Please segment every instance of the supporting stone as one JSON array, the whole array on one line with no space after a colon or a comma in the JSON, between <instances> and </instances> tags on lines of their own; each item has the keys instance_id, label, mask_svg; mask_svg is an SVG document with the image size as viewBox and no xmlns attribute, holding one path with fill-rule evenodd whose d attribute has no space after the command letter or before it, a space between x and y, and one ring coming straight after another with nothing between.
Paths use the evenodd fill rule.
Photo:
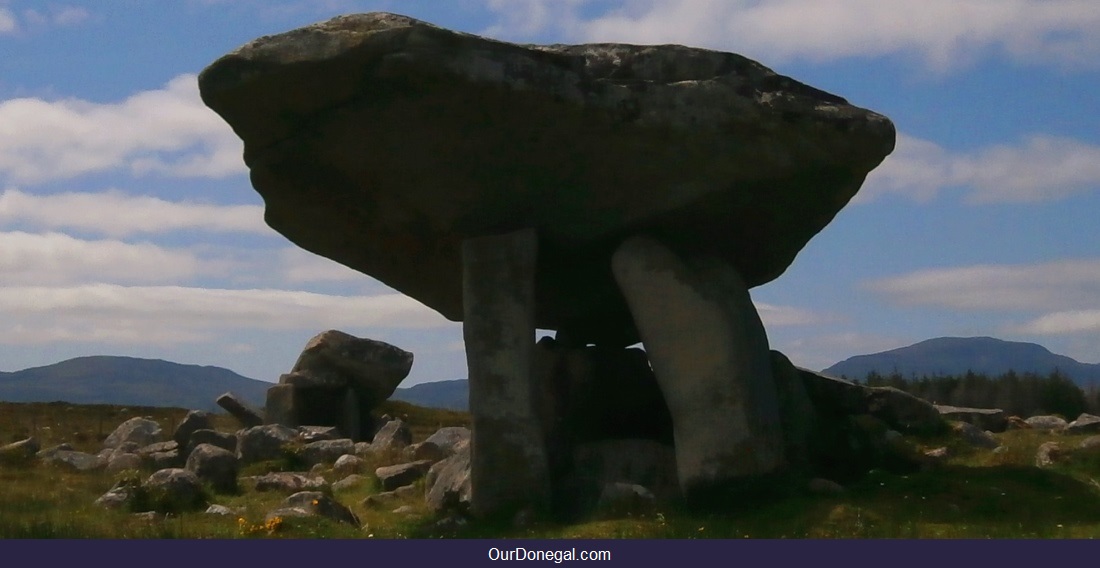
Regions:
<instances>
[{"instance_id":1,"label":"supporting stone","mask_svg":"<svg viewBox=\"0 0 1100 568\"><path fill-rule=\"evenodd\" d=\"M216 398L216 403L232 415L246 428L252 427L264 424L264 417L258 412L250 408L231 392L227 392Z\"/></svg>"},{"instance_id":2,"label":"supporting stone","mask_svg":"<svg viewBox=\"0 0 1100 568\"><path fill-rule=\"evenodd\" d=\"M533 395L537 390L533 371L535 287L534 283L537 253L537 237L534 230L529 229L503 235L467 239L462 246L464 331L469 377L469 403L473 421L471 455L471 511L478 516L510 515L526 509L542 512L549 507L550 485L547 454L542 429L535 409Z\"/></svg>"},{"instance_id":3,"label":"supporting stone","mask_svg":"<svg viewBox=\"0 0 1100 568\"><path fill-rule=\"evenodd\" d=\"M766 335L744 283L733 268L716 259L697 259L687 262L655 239L636 236L624 242L612 256L612 270L631 311L672 417L679 482L687 497L704 494L740 480L774 472L784 464L784 446L774 382L771 371Z\"/></svg>"},{"instance_id":4,"label":"supporting stone","mask_svg":"<svg viewBox=\"0 0 1100 568\"><path fill-rule=\"evenodd\" d=\"M299 425L298 401L297 401L299 390L296 386L289 384L278 384L268 388L265 409L265 419L267 424L278 424L290 427L295 427Z\"/></svg>"}]
</instances>

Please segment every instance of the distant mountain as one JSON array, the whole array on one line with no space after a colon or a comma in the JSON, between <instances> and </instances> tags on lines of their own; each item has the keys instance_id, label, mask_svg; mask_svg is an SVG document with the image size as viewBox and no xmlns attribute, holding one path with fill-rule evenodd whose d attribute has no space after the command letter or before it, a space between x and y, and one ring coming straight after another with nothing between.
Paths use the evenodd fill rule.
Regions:
<instances>
[{"instance_id":1,"label":"distant mountain","mask_svg":"<svg viewBox=\"0 0 1100 568\"><path fill-rule=\"evenodd\" d=\"M0 372L0 400L12 402L42 402L63 401L80 404L106 404L169 407L205 410L218 410L215 400L220 395L230 390L247 402L259 407L263 406L270 383L247 378L224 368L209 366L188 365L159 360L112 356L92 356L72 359L51 365L12 372Z\"/></svg>"},{"instance_id":2,"label":"distant mountain","mask_svg":"<svg viewBox=\"0 0 1100 568\"><path fill-rule=\"evenodd\" d=\"M398 388L391 399L398 400L425 407L464 411L468 411L468 380L464 379L422 383L406 388Z\"/></svg>"},{"instance_id":3,"label":"distant mountain","mask_svg":"<svg viewBox=\"0 0 1100 568\"><path fill-rule=\"evenodd\" d=\"M1069 357L1052 353L1043 346L1031 343L1006 341L988 337L942 337L927 340L905 347L873 354L852 357L825 369L823 373L834 376L846 376L850 379L862 379L873 370L881 374L897 372L906 377L928 375L959 375L969 371L994 376L1012 370L1018 373L1030 372L1047 374L1057 368L1081 386L1086 386L1095 381L1100 381L1100 364L1081 363Z\"/></svg>"}]
</instances>

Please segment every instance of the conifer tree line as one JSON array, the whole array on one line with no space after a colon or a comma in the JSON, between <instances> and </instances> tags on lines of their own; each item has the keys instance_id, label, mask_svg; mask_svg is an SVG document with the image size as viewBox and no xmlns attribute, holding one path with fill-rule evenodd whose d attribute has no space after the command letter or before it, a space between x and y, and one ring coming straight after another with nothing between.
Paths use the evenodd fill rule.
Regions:
<instances>
[{"instance_id":1,"label":"conifer tree line","mask_svg":"<svg viewBox=\"0 0 1100 568\"><path fill-rule=\"evenodd\" d=\"M907 378L896 371L887 375L872 371L861 381L869 386L888 386L897 388L938 405L981 408L1000 408L1007 414L1025 418L1036 415L1057 414L1071 421L1084 412L1100 415L1100 385L1094 384L1083 390L1060 370L1056 369L1046 375L1031 372L1019 373L1011 370L996 377L970 371L962 375L911 376Z\"/></svg>"}]
</instances>

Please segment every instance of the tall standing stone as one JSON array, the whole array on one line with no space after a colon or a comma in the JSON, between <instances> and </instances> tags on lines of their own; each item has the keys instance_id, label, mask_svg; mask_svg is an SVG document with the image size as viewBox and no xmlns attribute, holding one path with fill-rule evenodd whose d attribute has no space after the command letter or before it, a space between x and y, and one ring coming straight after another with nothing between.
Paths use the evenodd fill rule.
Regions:
<instances>
[{"instance_id":1,"label":"tall standing stone","mask_svg":"<svg viewBox=\"0 0 1100 568\"><path fill-rule=\"evenodd\" d=\"M470 410L473 418L471 455L472 513L480 516L514 513L529 507L544 511L550 492L549 470L544 438L536 413L533 397L535 390L533 368L534 338L534 280L537 258L537 238L534 230L523 230L503 235L468 239L463 244L463 264L464 332L470 387Z\"/></svg>"},{"instance_id":2,"label":"tall standing stone","mask_svg":"<svg viewBox=\"0 0 1100 568\"><path fill-rule=\"evenodd\" d=\"M784 463L783 442L765 332L745 287L733 269L714 260L695 260L689 264L655 239L636 236L624 242L612 257L612 269L634 318L672 417L679 481L687 497L734 479L772 473Z\"/></svg>"}]
</instances>

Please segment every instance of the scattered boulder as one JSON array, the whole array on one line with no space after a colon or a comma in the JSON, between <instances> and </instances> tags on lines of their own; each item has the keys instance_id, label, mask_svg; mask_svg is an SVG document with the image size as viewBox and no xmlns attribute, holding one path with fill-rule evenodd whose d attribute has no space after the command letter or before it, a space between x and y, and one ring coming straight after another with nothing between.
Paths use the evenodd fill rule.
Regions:
<instances>
[{"instance_id":1,"label":"scattered boulder","mask_svg":"<svg viewBox=\"0 0 1100 568\"><path fill-rule=\"evenodd\" d=\"M140 483L132 479L124 479L117 482L103 495L96 500L94 504L105 508L119 510L132 507L140 489Z\"/></svg>"},{"instance_id":2,"label":"scattered boulder","mask_svg":"<svg viewBox=\"0 0 1100 568\"><path fill-rule=\"evenodd\" d=\"M153 454L163 452L169 452L177 450L181 448L179 444L173 440L170 441L158 442L141 447L136 450L137 454L143 457L147 457Z\"/></svg>"},{"instance_id":3,"label":"scattered boulder","mask_svg":"<svg viewBox=\"0 0 1100 568\"><path fill-rule=\"evenodd\" d=\"M382 488L385 491L393 490L399 487L411 484L424 477L432 466L432 462L425 460L390 466L380 467L375 470L375 474L378 478Z\"/></svg>"},{"instance_id":4,"label":"scattered boulder","mask_svg":"<svg viewBox=\"0 0 1100 568\"><path fill-rule=\"evenodd\" d=\"M139 447L158 442L163 431L158 423L148 418L134 417L120 424L105 440L102 446L106 449L115 449L125 443L134 443Z\"/></svg>"},{"instance_id":5,"label":"scattered boulder","mask_svg":"<svg viewBox=\"0 0 1100 568\"><path fill-rule=\"evenodd\" d=\"M298 426L299 440L304 443L310 443L319 441L340 439L347 438L337 426L325 426L308 425L304 426Z\"/></svg>"},{"instance_id":6,"label":"scattered boulder","mask_svg":"<svg viewBox=\"0 0 1100 568\"><path fill-rule=\"evenodd\" d=\"M287 497L283 502L280 509L301 509L311 516L319 516L358 527L360 523L359 519L350 509L320 491L302 491ZM278 515L279 509L268 514L268 519Z\"/></svg>"},{"instance_id":7,"label":"scattered boulder","mask_svg":"<svg viewBox=\"0 0 1100 568\"><path fill-rule=\"evenodd\" d=\"M152 510L163 512L180 512L200 509L206 506L206 498L200 479L192 472L185 469L171 468L154 472L142 485L142 490Z\"/></svg>"},{"instance_id":8,"label":"scattered boulder","mask_svg":"<svg viewBox=\"0 0 1100 568\"><path fill-rule=\"evenodd\" d=\"M468 443L460 446L454 455L433 465L430 469L426 478L427 493L426 497L427 505L432 511L459 514L465 514L469 512L471 493L470 475L471 471L470 456L470 447Z\"/></svg>"},{"instance_id":9,"label":"scattered boulder","mask_svg":"<svg viewBox=\"0 0 1100 568\"><path fill-rule=\"evenodd\" d=\"M1047 431L1061 432L1066 428L1067 424L1066 420L1061 417L1053 415L1041 415L1027 418L1025 421L1032 429Z\"/></svg>"},{"instance_id":10,"label":"scattered boulder","mask_svg":"<svg viewBox=\"0 0 1100 568\"><path fill-rule=\"evenodd\" d=\"M1048 441L1040 445L1036 453L1035 463L1037 467L1043 468L1051 466L1064 455L1062 448L1058 442Z\"/></svg>"},{"instance_id":11,"label":"scattered boulder","mask_svg":"<svg viewBox=\"0 0 1100 568\"><path fill-rule=\"evenodd\" d=\"M229 493L237 490L238 459L234 453L221 447L206 443L197 445L189 454L186 461L185 469L193 473L202 481L211 485L214 490L221 493Z\"/></svg>"},{"instance_id":12,"label":"scattered boulder","mask_svg":"<svg viewBox=\"0 0 1100 568\"><path fill-rule=\"evenodd\" d=\"M103 457L82 452L76 451L57 451L49 458L48 462L62 465L81 472L98 470L106 468L107 460Z\"/></svg>"},{"instance_id":13,"label":"scattered boulder","mask_svg":"<svg viewBox=\"0 0 1100 568\"><path fill-rule=\"evenodd\" d=\"M255 491L295 492L307 490L316 490L324 488L327 484L323 477L312 476L297 472L272 472L263 475L246 478L241 480L251 482Z\"/></svg>"},{"instance_id":14,"label":"scattered boulder","mask_svg":"<svg viewBox=\"0 0 1100 568\"><path fill-rule=\"evenodd\" d=\"M394 419L385 423L374 436L370 445L370 451L374 453L381 453L401 450L412 443L412 436L411 431L406 423L400 419Z\"/></svg>"},{"instance_id":15,"label":"scattered boulder","mask_svg":"<svg viewBox=\"0 0 1100 568\"><path fill-rule=\"evenodd\" d=\"M32 437L26 439L5 445L0 447L0 464L25 464L31 462L40 450L40 444L36 438Z\"/></svg>"},{"instance_id":16,"label":"scattered boulder","mask_svg":"<svg viewBox=\"0 0 1100 568\"><path fill-rule=\"evenodd\" d=\"M359 474L350 474L335 482L331 486L333 491L338 492L353 489L361 485L369 479L367 477Z\"/></svg>"},{"instance_id":17,"label":"scattered boulder","mask_svg":"<svg viewBox=\"0 0 1100 568\"><path fill-rule=\"evenodd\" d=\"M1064 432L1067 434L1092 434L1100 432L1100 417L1086 413L1082 413L1072 422L1066 425Z\"/></svg>"},{"instance_id":18,"label":"scattered boulder","mask_svg":"<svg viewBox=\"0 0 1100 568\"><path fill-rule=\"evenodd\" d=\"M429 454L441 456L433 460L438 461L454 455L462 445L469 443L471 435L469 428L463 427L445 427L438 430L423 441L414 452L415 459L434 459L426 455L421 458L421 454Z\"/></svg>"},{"instance_id":19,"label":"scattered boulder","mask_svg":"<svg viewBox=\"0 0 1100 568\"><path fill-rule=\"evenodd\" d=\"M1093 450L1100 449L1100 435L1096 435L1088 437L1080 442L1078 447L1083 450Z\"/></svg>"},{"instance_id":20,"label":"scattered boulder","mask_svg":"<svg viewBox=\"0 0 1100 568\"><path fill-rule=\"evenodd\" d=\"M363 470L366 462L357 456L349 454L346 454L339 457L333 465L333 474L339 477L343 477L359 473Z\"/></svg>"},{"instance_id":21,"label":"scattered boulder","mask_svg":"<svg viewBox=\"0 0 1100 568\"><path fill-rule=\"evenodd\" d=\"M110 472L118 472L128 470L139 470L143 465L144 461L142 457L135 453L114 453L108 460L106 466L106 470Z\"/></svg>"},{"instance_id":22,"label":"scattered boulder","mask_svg":"<svg viewBox=\"0 0 1100 568\"><path fill-rule=\"evenodd\" d=\"M210 444L226 450L232 453L236 454L238 441L236 434L225 433L210 429L200 429L192 432L186 446L186 454L190 455L196 447L202 444Z\"/></svg>"},{"instance_id":23,"label":"scattered boulder","mask_svg":"<svg viewBox=\"0 0 1100 568\"><path fill-rule=\"evenodd\" d=\"M183 466L185 460L178 449L173 449L168 451L156 452L149 454L146 459L149 461L153 470L157 470L175 468Z\"/></svg>"},{"instance_id":24,"label":"scattered boulder","mask_svg":"<svg viewBox=\"0 0 1100 568\"><path fill-rule=\"evenodd\" d=\"M231 414L234 418L238 420L244 428L250 428L262 425L264 422L263 416L257 411L253 409L243 402L233 392L226 392L216 399L217 404Z\"/></svg>"},{"instance_id":25,"label":"scattered boulder","mask_svg":"<svg viewBox=\"0 0 1100 568\"><path fill-rule=\"evenodd\" d=\"M1032 429L1032 426L1029 424L1022 418L1018 416L1009 416L1007 420L1007 429L1015 430L1026 429Z\"/></svg>"},{"instance_id":26,"label":"scattered boulder","mask_svg":"<svg viewBox=\"0 0 1100 568\"><path fill-rule=\"evenodd\" d=\"M311 466L322 463L332 463L346 454L350 454L354 452L354 442L350 439L327 440L323 440L306 444L300 448L298 455L307 465Z\"/></svg>"},{"instance_id":27,"label":"scattered boulder","mask_svg":"<svg viewBox=\"0 0 1100 568\"><path fill-rule=\"evenodd\" d=\"M944 405L934 405L937 410L945 420L963 422L972 424L981 430L996 433L1004 432L1008 426L1008 418L1002 409L957 407Z\"/></svg>"},{"instance_id":28,"label":"scattered boulder","mask_svg":"<svg viewBox=\"0 0 1100 568\"><path fill-rule=\"evenodd\" d=\"M297 439L297 430L276 423L243 429L237 432L237 454L243 464L276 459L283 456L283 448Z\"/></svg>"},{"instance_id":29,"label":"scattered boulder","mask_svg":"<svg viewBox=\"0 0 1100 568\"><path fill-rule=\"evenodd\" d=\"M198 430L212 430L212 415L208 412L196 410L190 410L177 426L173 434L172 439L181 447L187 447L191 437L192 433Z\"/></svg>"},{"instance_id":30,"label":"scattered boulder","mask_svg":"<svg viewBox=\"0 0 1100 568\"><path fill-rule=\"evenodd\" d=\"M953 431L962 437L964 441L972 446L987 449L995 449L1001 445L991 432L981 430L978 426L968 422L954 422L952 426Z\"/></svg>"},{"instance_id":31,"label":"scattered boulder","mask_svg":"<svg viewBox=\"0 0 1100 568\"><path fill-rule=\"evenodd\" d=\"M239 515L242 511L239 509L235 509L219 504L211 504L203 513L222 516L230 516Z\"/></svg>"},{"instance_id":32,"label":"scattered boulder","mask_svg":"<svg viewBox=\"0 0 1100 568\"><path fill-rule=\"evenodd\" d=\"M50 461L58 451L72 451L75 449L68 443L62 443L39 451L36 453L36 457L44 461Z\"/></svg>"}]
</instances>

